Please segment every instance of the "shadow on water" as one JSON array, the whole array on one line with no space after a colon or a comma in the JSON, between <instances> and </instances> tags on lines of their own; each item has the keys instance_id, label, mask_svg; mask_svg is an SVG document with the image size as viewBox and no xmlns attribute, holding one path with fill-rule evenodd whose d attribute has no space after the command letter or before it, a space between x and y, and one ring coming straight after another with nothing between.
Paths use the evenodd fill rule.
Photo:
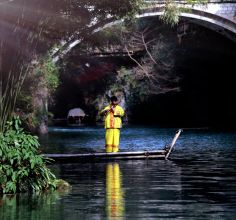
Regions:
<instances>
[{"instance_id":1,"label":"shadow on water","mask_svg":"<svg viewBox=\"0 0 236 220\"><path fill-rule=\"evenodd\" d=\"M207 131L186 131L181 135L171 156L171 160L146 160L118 161L111 163L105 163L59 164L51 165L51 169L55 172L58 177L67 180L72 186L72 190L66 194L62 195L57 193L35 196L18 195L12 198L4 197L0 200L0 219L4 220L9 219L68 219L72 220L79 219L171 219L236 219L236 213L236 133L230 132L215 132ZM121 150L150 149L159 148L172 139L176 129L142 128L123 128ZM54 131L50 134L48 139L42 141L45 145L43 151L50 151L49 146L54 141L61 144L53 147L55 151L60 151L59 147L63 146L63 151L82 152L86 138L90 144L94 141L94 135L103 143L103 129L90 128L91 134L89 139L89 132L85 129L74 131L67 136L61 131ZM100 144L90 146L89 150L95 150L98 145L103 150ZM82 136L85 132L83 139L77 138ZM50 135L55 135L51 140Z\"/></svg>"}]
</instances>

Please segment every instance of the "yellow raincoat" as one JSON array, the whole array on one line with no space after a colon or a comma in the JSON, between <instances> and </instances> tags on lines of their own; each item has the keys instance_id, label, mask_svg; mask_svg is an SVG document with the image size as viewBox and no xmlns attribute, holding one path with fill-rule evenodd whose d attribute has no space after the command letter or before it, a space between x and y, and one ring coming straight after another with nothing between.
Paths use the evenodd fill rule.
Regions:
<instances>
[{"instance_id":1,"label":"yellow raincoat","mask_svg":"<svg viewBox=\"0 0 236 220\"><path fill-rule=\"evenodd\" d=\"M106 144L106 152L118 152L119 148L120 130L120 129L122 126L122 122L121 117L125 116L124 115L124 111L122 107L118 105L116 105L114 109L114 111L109 111L105 116L105 125L106 133L105 138ZM99 113L102 115L108 110L110 110L112 106L110 105L108 106L107 106Z\"/></svg>"}]
</instances>

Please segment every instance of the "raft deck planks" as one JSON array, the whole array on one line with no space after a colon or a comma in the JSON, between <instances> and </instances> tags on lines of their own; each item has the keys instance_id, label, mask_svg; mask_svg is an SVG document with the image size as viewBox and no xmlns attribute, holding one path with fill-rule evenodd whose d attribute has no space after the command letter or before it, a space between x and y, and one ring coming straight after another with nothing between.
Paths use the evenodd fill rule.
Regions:
<instances>
[{"instance_id":1,"label":"raft deck planks","mask_svg":"<svg viewBox=\"0 0 236 220\"><path fill-rule=\"evenodd\" d=\"M165 159L166 151L167 150L158 150L156 151L147 151L131 152L127 152L107 153L94 153L74 154L45 154L45 156L54 160L57 162L73 162L90 161L107 160L111 160L140 159L152 158L161 159Z\"/></svg>"}]
</instances>

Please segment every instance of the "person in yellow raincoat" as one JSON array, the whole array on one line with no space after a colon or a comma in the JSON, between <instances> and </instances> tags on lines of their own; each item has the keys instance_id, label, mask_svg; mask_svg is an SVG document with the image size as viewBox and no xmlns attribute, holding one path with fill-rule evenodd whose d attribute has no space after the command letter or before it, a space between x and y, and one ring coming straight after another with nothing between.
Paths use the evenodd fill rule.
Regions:
<instances>
[{"instance_id":1,"label":"person in yellow raincoat","mask_svg":"<svg viewBox=\"0 0 236 220\"><path fill-rule=\"evenodd\" d=\"M110 105L106 106L100 113L101 116L105 116L105 127L106 131L105 138L105 143L106 151L107 153L114 152L118 152L119 150L120 133L120 129L122 126L122 121L121 119L124 115L124 111L122 107L118 105L118 100L116 96L112 96L110 99Z\"/></svg>"}]
</instances>

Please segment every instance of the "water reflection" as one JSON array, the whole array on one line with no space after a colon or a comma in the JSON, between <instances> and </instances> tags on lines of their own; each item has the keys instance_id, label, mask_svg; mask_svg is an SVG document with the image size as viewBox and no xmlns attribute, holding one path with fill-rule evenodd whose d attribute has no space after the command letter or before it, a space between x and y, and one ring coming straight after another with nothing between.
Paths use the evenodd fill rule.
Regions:
<instances>
[{"instance_id":1,"label":"water reflection","mask_svg":"<svg viewBox=\"0 0 236 220\"><path fill-rule=\"evenodd\" d=\"M118 163L108 163L106 167L106 210L108 219L114 219L118 220L123 219L124 214L125 210L124 193L122 187L122 174L120 170L120 167Z\"/></svg>"},{"instance_id":2,"label":"water reflection","mask_svg":"<svg viewBox=\"0 0 236 220\"><path fill-rule=\"evenodd\" d=\"M28 194L28 193L23 194L9 195L3 195L0 199L0 220L23 219L27 220L44 219L60 219L61 213L56 207L60 206L60 200L65 196L69 194L69 190L61 191L49 192ZM56 212L53 210L57 210Z\"/></svg>"}]
</instances>

